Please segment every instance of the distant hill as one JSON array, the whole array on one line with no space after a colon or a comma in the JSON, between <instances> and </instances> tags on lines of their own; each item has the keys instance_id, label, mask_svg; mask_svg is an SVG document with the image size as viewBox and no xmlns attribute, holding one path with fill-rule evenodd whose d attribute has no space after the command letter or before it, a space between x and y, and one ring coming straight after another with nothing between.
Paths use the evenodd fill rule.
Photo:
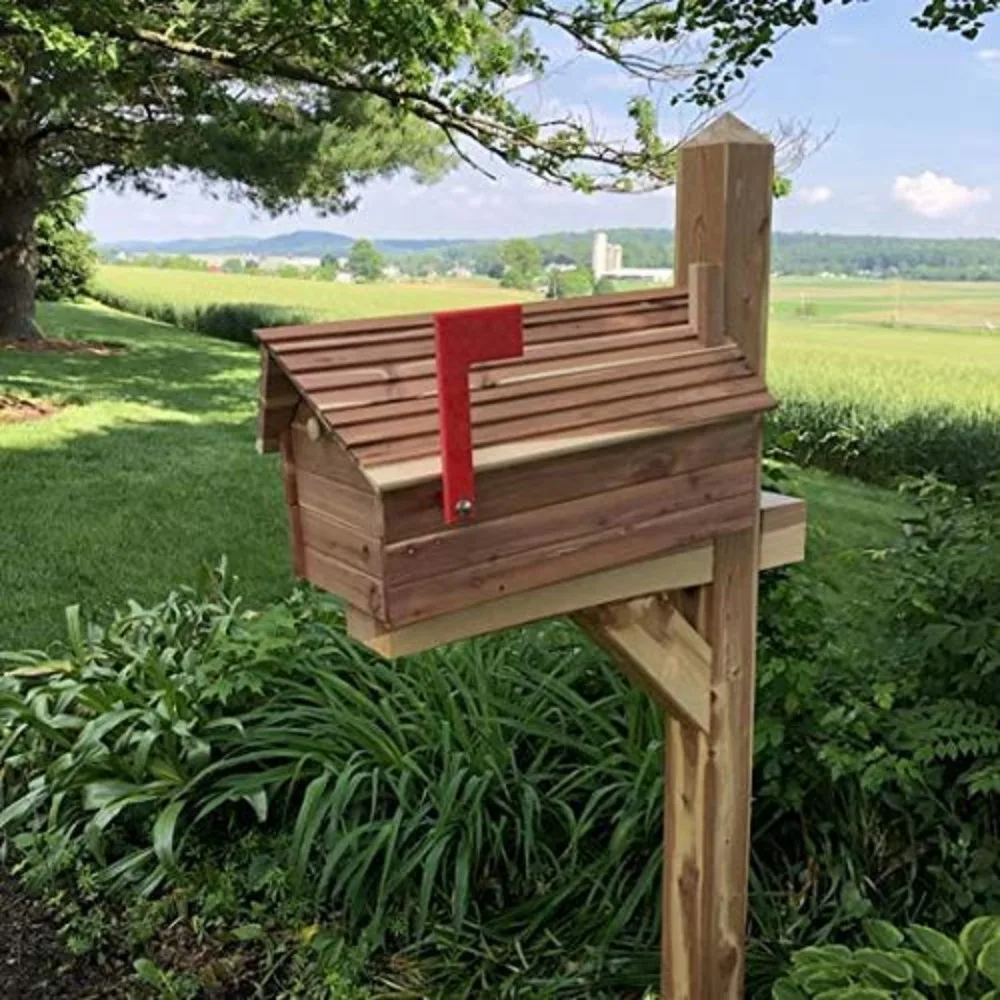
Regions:
<instances>
[{"instance_id":1,"label":"distant hill","mask_svg":"<svg viewBox=\"0 0 1000 1000\"><path fill-rule=\"evenodd\" d=\"M356 240L344 234L319 230L301 230L269 237L240 236L162 241L150 240L120 241L101 245L101 251L108 253L124 252L131 254L252 254L262 256L319 257L329 254L345 255ZM374 241L380 251L391 254L421 252L453 245L459 241L443 239L386 239Z\"/></svg>"},{"instance_id":2,"label":"distant hill","mask_svg":"<svg viewBox=\"0 0 1000 1000\"><path fill-rule=\"evenodd\" d=\"M772 268L779 273L795 275L834 274L957 280L1000 280L1000 239L928 239L800 233L775 233ZM355 240L347 235L319 230L305 230L264 238L242 237L165 241L127 241L101 247L106 252L178 254L250 254L281 257L321 257L326 254L345 255ZM377 248L411 273L427 273L459 265L473 268L479 273L492 273L499 265L501 240L375 239ZM657 228L622 228L606 230L610 241L622 245L625 265L635 267L670 267L673 263L673 238L670 230ZM594 230L545 234L529 238L539 247L545 261L589 266Z\"/></svg>"}]
</instances>

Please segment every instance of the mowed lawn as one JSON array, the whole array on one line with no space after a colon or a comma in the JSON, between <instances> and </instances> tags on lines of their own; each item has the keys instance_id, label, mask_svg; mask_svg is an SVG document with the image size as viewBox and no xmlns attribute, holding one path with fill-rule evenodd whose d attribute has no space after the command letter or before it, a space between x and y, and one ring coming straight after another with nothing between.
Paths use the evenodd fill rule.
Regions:
<instances>
[{"instance_id":1,"label":"mowed lawn","mask_svg":"<svg viewBox=\"0 0 1000 1000\"><path fill-rule=\"evenodd\" d=\"M152 603L180 584L195 582L201 567L227 557L252 604L261 605L293 586L278 462L274 455L258 456L254 449L258 354L253 349L214 340L95 306L42 306L39 317L49 335L117 342L125 351L111 356L0 351L0 392L58 400L65 407L53 417L21 424L0 424L0 649L44 647L64 635L64 608L72 604L106 611L131 599ZM793 484L810 499L812 526L810 561L831 595L850 592L866 573L876 587L881 569L862 554L890 543L902 506L895 494L822 474L802 473Z\"/></svg>"},{"instance_id":2,"label":"mowed lawn","mask_svg":"<svg viewBox=\"0 0 1000 1000\"><path fill-rule=\"evenodd\" d=\"M127 350L114 356L0 351L0 392L53 399L67 405L56 415L39 421L0 425L0 648L44 645L62 633L63 607L79 601L93 608L162 598L175 585L196 580L201 566L226 556L256 602L284 593L293 581L287 557L283 499L276 456L257 456L254 446L254 419L258 357L254 351L95 307L41 306L40 320L49 335L118 342Z\"/></svg>"}]
</instances>

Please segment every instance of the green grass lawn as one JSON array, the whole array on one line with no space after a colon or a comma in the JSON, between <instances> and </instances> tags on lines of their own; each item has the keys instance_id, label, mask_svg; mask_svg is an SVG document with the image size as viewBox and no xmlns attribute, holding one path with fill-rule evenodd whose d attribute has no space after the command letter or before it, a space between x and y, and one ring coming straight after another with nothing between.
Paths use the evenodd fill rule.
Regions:
<instances>
[{"instance_id":1,"label":"green grass lawn","mask_svg":"<svg viewBox=\"0 0 1000 1000\"><path fill-rule=\"evenodd\" d=\"M292 583L279 470L275 456L258 457L253 446L258 354L251 349L194 335L95 306L42 306L40 319L49 334L118 342L127 349L113 357L0 351L0 391L59 400L67 404L56 416L31 423L0 425L0 506L4 513L4 531L0 535L0 648L42 646L61 636L64 607L78 602L95 609L121 605L129 598L151 602L179 584L195 580L201 566L226 555L252 603L262 603L287 591ZM858 572L877 573L879 569L860 553L884 545L891 536L900 502L884 491L816 473L802 473L793 481L813 505L812 558L832 596L854 587Z\"/></svg>"},{"instance_id":2,"label":"green grass lawn","mask_svg":"<svg viewBox=\"0 0 1000 1000\"><path fill-rule=\"evenodd\" d=\"M77 602L94 607L157 599L179 583L194 581L201 565L227 555L251 598L260 602L286 591L292 580L286 549L285 516L276 458L254 453L254 420L258 358L256 352L92 306L42 306L40 320L49 334L121 342L128 350L112 357L0 351L0 391L60 400L68 405L56 416L40 421L0 426L0 504L4 525L0 535L0 648L41 645L60 635L64 606Z\"/></svg>"}]
</instances>

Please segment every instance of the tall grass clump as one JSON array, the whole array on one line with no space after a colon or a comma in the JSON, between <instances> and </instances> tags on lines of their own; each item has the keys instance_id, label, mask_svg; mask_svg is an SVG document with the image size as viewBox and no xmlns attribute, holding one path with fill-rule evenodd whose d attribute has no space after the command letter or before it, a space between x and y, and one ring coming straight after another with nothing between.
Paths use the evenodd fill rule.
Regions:
<instances>
[{"instance_id":1,"label":"tall grass clump","mask_svg":"<svg viewBox=\"0 0 1000 1000\"><path fill-rule=\"evenodd\" d=\"M111 308L141 316L214 338L251 345L255 344L254 330L272 326L291 325L310 322L307 314L264 303L225 303L190 306L136 299L101 287L92 292L96 299Z\"/></svg>"},{"instance_id":2,"label":"tall grass clump","mask_svg":"<svg viewBox=\"0 0 1000 1000\"><path fill-rule=\"evenodd\" d=\"M800 464L854 477L876 484L893 485L905 478L932 474L962 487L974 487L1000 468L1000 418L991 411L967 411L943 407L903 411L870 403L795 397L784 398L767 423L770 442L780 438L782 447Z\"/></svg>"}]
</instances>

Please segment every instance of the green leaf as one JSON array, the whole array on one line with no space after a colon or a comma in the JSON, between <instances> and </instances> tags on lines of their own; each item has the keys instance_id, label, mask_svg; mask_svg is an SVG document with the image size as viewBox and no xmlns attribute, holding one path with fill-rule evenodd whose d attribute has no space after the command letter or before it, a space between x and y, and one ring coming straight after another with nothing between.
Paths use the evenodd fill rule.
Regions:
<instances>
[{"instance_id":1,"label":"green leaf","mask_svg":"<svg viewBox=\"0 0 1000 1000\"><path fill-rule=\"evenodd\" d=\"M782 979L775 983L772 988L771 996L772 1000L808 1000L808 996L804 993L788 979Z\"/></svg>"},{"instance_id":2,"label":"green leaf","mask_svg":"<svg viewBox=\"0 0 1000 1000\"><path fill-rule=\"evenodd\" d=\"M865 970L874 973L877 978L877 985L887 984L895 987L907 985L913 982L913 972L904 961L887 953L873 949L859 949L854 952L854 960Z\"/></svg>"},{"instance_id":3,"label":"green leaf","mask_svg":"<svg viewBox=\"0 0 1000 1000\"><path fill-rule=\"evenodd\" d=\"M245 942L259 940L265 937L266 933L264 927L259 924L247 924L236 928L232 931L232 935L237 941Z\"/></svg>"},{"instance_id":4,"label":"green leaf","mask_svg":"<svg viewBox=\"0 0 1000 1000\"><path fill-rule=\"evenodd\" d=\"M959 942L969 961L974 963L978 955L987 942L995 937L1000 936L1000 916L983 916L970 921L963 929L959 938Z\"/></svg>"},{"instance_id":5,"label":"green leaf","mask_svg":"<svg viewBox=\"0 0 1000 1000\"><path fill-rule=\"evenodd\" d=\"M174 847L174 838L177 821L184 807L184 801L175 801L162 810L155 822L153 830L153 841L154 851L161 864L173 868L175 864Z\"/></svg>"},{"instance_id":6,"label":"green leaf","mask_svg":"<svg viewBox=\"0 0 1000 1000\"><path fill-rule=\"evenodd\" d=\"M866 934L874 947L886 951L890 951L902 945L905 939L903 934L899 929L889 922L880 920L865 920L863 926Z\"/></svg>"},{"instance_id":7,"label":"green leaf","mask_svg":"<svg viewBox=\"0 0 1000 1000\"><path fill-rule=\"evenodd\" d=\"M1000 987L1000 938L992 938L981 950L976 961L976 967L995 987Z\"/></svg>"},{"instance_id":8,"label":"green leaf","mask_svg":"<svg viewBox=\"0 0 1000 1000\"><path fill-rule=\"evenodd\" d=\"M897 949L894 953L896 957L905 962L911 969L916 980L926 985L935 987L943 984L943 978L935 964L922 954L909 949Z\"/></svg>"},{"instance_id":9,"label":"green leaf","mask_svg":"<svg viewBox=\"0 0 1000 1000\"><path fill-rule=\"evenodd\" d=\"M944 934L932 928L919 925L914 925L908 928L908 934L923 953L930 957L940 971L945 982L952 985L961 985L967 976L968 968L962 950L956 942Z\"/></svg>"}]
</instances>

